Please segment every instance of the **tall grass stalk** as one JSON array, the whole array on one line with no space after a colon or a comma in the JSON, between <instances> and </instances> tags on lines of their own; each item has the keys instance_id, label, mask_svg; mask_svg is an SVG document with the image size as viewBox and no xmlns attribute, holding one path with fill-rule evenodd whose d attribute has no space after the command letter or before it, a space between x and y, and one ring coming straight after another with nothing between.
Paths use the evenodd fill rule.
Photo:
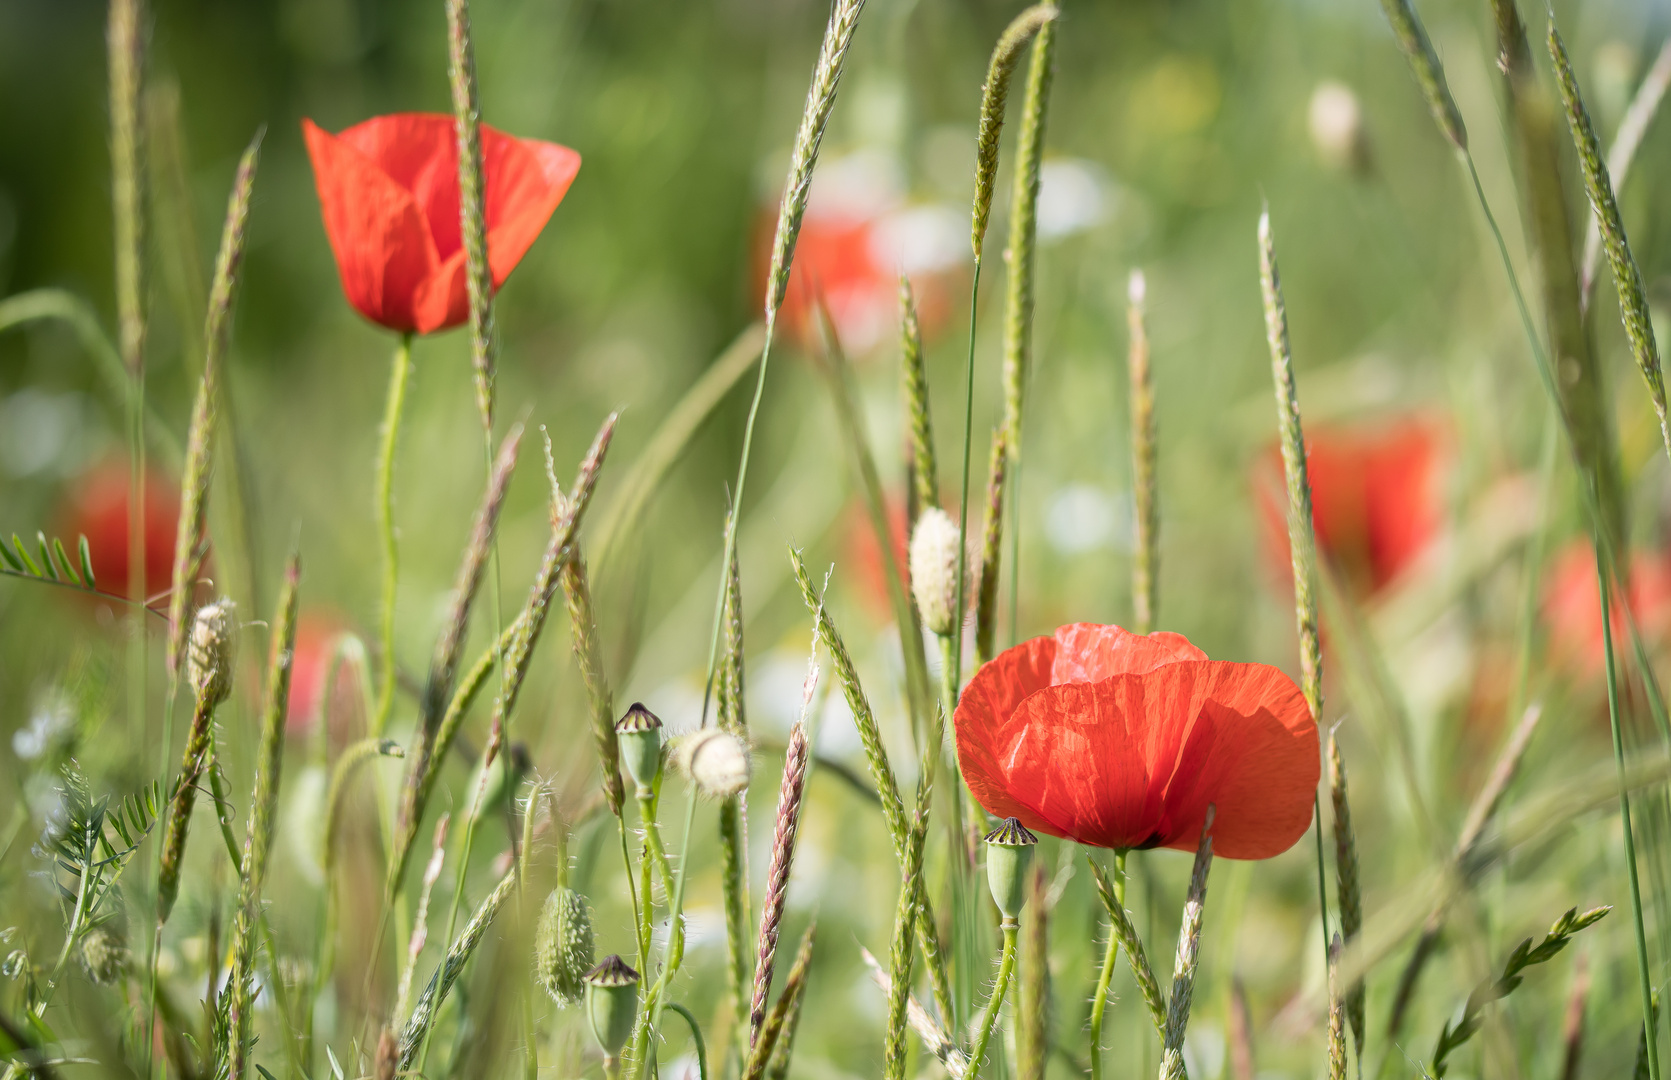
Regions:
<instances>
[{"instance_id":1,"label":"tall grass stalk","mask_svg":"<svg viewBox=\"0 0 1671 1080\"><path fill-rule=\"evenodd\" d=\"M1331 731L1327 750L1328 772L1336 850L1337 891L1340 923L1339 941L1342 945L1354 939L1361 929L1363 916L1359 860L1351 815L1347 775L1337 738ZM1334 987L1331 992L1340 997L1352 1032L1357 1058L1362 1059L1365 1036L1365 1004L1363 983L1359 981L1347 987Z\"/></svg>"},{"instance_id":2,"label":"tall grass stalk","mask_svg":"<svg viewBox=\"0 0 1671 1080\"><path fill-rule=\"evenodd\" d=\"M397 839L386 885L386 897L392 899L400 885L423 812L427 793L423 780L439 750L439 734L452 697L470 612L483 578L487 556L520 447L521 431L519 426L507 434L474 521L454 585L451 601L434 652L420 703L419 722L413 736L407 778L397 819Z\"/></svg>"},{"instance_id":3,"label":"tall grass stalk","mask_svg":"<svg viewBox=\"0 0 1671 1080\"><path fill-rule=\"evenodd\" d=\"M1014 170L1006 258L1008 266L1003 350L1004 406L1003 424L1007 451L1011 457L1010 599L1008 645L1016 642L1019 604L1019 562L1025 390L1031 375L1038 201L1046 119L1054 65L1055 9L1040 24L1033 41Z\"/></svg>"},{"instance_id":4,"label":"tall grass stalk","mask_svg":"<svg viewBox=\"0 0 1671 1080\"><path fill-rule=\"evenodd\" d=\"M757 1053L753 1055L741 1080L762 1080L776 1069L780 1074L786 1074L792 1049L793 1023L798 1020L801 1003L804 998L816 937L817 921L814 917L804 932L780 996L773 1006L761 1030Z\"/></svg>"},{"instance_id":5,"label":"tall grass stalk","mask_svg":"<svg viewBox=\"0 0 1671 1080\"><path fill-rule=\"evenodd\" d=\"M577 535L611 440L618 413L612 413L604 420L581 466L571 494L553 490L550 510L552 533L501 667L501 685L491 716L489 740L482 753L469 812L465 819L453 898L448 912L446 938L452 937L463 893L475 836L481 820L485 796L495 760L505 748L507 727L515 710L531 659L555 598L561 568L579 557ZM419 1052L420 1072L428 1054L427 1034Z\"/></svg>"},{"instance_id":6,"label":"tall grass stalk","mask_svg":"<svg viewBox=\"0 0 1671 1080\"><path fill-rule=\"evenodd\" d=\"M169 633L165 653L171 695L177 682L190 624L188 608L208 549L207 510L214 460L221 376L227 350L231 310L243 256L249 204L264 129L257 132L241 158L229 200L206 313L204 332L204 364L189 423L169 601Z\"/></svg>"},{"instance_id":7,"label":"tall grass stalk","mask_svg":"<svg viewBox=\"0 0 1671 1080\"><path fill-rule=\"evenodd\" d=\"M488 257L479 97L468 0L446 0L449 54L448 77L455 122L462 244L466 259L466 284L469 303L471 352L478 410L491 447L494 405L495 341L492 299L493 289Z\"/></svg>"},{"instance_id":8,"label":"tall grass stalk","mask_svg":"<svg viewBox=\"0 0 1671 1080\"><path fill-rule=\"evenodd\" d=\"M283 740L292 671L300 572L299 556L293 552L288 558L279 597L277 614L272 627L267 690L264 700L255 782L240 871L240 886L232 949L232 968L225 994L229 995L227 1045L222 1050L229 1080L243 1080L251 1038L257 925L261 918L261 897L268 867L283 760Z\"/></svg>"},{"instance_id":9,"label":"tall grass stalk","mask_svg":"<svg viewBox=\"0 0 1671 1080\"><path fill-rule=\"evenodd\" d=\"M995 653L995 633L1001 557L1006 466L1008 461L1007 445L1003 429L998 427L994 432L988 460L988 476L985 505L985 515L977 590L975 620L975 658L977 667L991 659Z\"/></svg>"},{"instance_id":10,"label":"tall grass stalk","mask_svg":"<svg viewBox=\"0 0 1671 1080\"><path fill-rule=\"evenodd\" d=\"M900 793L876 720L847 647L811 581L800 552L792 548L789 553L795 577L807 609L815 614L818 638L828 652L847 705L859 734L866 761L899 866L906 866L909 830ZM946 963L941 949L933 906L919 876L918 901L920 908L915 920L918 939L922 945L937 1004L948 1022L953 1019L952 1000Z\"/></svg>"},{"instance_id":11,"label":"tall grass stalk","mask_svg":"<svg viewBox=\"0 0 1671 1080\"><path fill-rule=\"evenodd\" d=\"M765 1022L768 997L774 973L776 947L786 902L789 876L793 863L802 812L809 749L806 725L819 673L816 658L818 636L815 624L812 653L804 683L801 715L791 734L781 781L771 857L766 880L749 1022L749 1042L752 1054L757 1055L761 1025Z\"/></svg>"},{"instance_id":12,"label":"tall grass stalk","mask_svg":"<svg viewBox=\"0 0 1671 1080\"><path fill-rule=\"evenodd\" d=\"M985 236L990 218L1010 81L1023 51L1044 24L1056 17L1056 7L1047 3L1028 8L1013 19L1001 35L990 58L987 78L984 84L977 140L976 184L971 221L971 240L973 253L967 357L965 367L965 402L959 509L959 539L957 617L959 647L953 649L951 685L960 690L962 661L961 628L967 609L967 535L970 463L972 445L974 372L979 289Z\"/></svg>"},{"instance_id":13,"label":"tall grass stalk","mask_svg":"<svg viewBox=\"0 0 1671 1080\"><path fill-rule=\"evenodd\" d=\"M1657 1044L1658 1038L1651 970L1646 940L1628 790L1625 786L1625 767L1612 636L1610 600L1616 578L1598 551L1597 576L1601 610L1609 718L1617 774L1620 782L1618 794L1631 899L1646 1047L1650 1080L1660 1080L1661 1072Z\"/></svg>"},{"instance_id":14,"label":"tall grass stalk","mask_svg":"<svg viewBox=\"0 0 1671 1080\"><path fill-rule=\"evenodd\" d=\"M776 224L764 299L765 332L755 384L745 424L738 468L724 528L720 580L717 588L700 725L705 725L712 700L722 629L730 563L735 557L738 521L742 511L753 438L766 381L778 316L788 288L789 276L821 144L835 102L843 69L864 5L864 0L834 0L815 63L790 159ZM675 927L680 926L689 859L681 859L669 912ZM686 799L683 851L688 849L694 822L697 794L693 786ZM664 959L671 959L677 932L670 935ZM659 1004L652 1020L659 1022Z\"/></svg>"},{"instance_id":15,"label":"tall grass stalk","mask_svg":"<svg viewBox=\"0 0 1671 1080\"><path fill-rule=\"evenodd\" d=\"M1158 510L1156 472L1157 456L1153 380L1146 317L1146 278L1141 270L1133 270L1128 280L1128 362L1130 426L1135 533L1132 570L1133 618L1135 632L1146 635L1154 629L1158 611Z\"/></svg>"},{"instance_id":16,"label":"tall grass stalk","mask_svg":"<svg viewBox=\"0 0 1671 1080\"><path fill-rule=\"evenodd\" d=\"M1212 860L1211 828L1215 809L1209 806L1194 862L1179 935L1172 988L1168 1000L1167 1019L1164 1033L1161 1072L1162 1080L1183 1080L1185 1075L1183 1057L1184 1040L1191 1011L1193 990L1199 955L1199 946L1208 876Z\"/></svg>"},{"instance_id":17,"label":"tall grass stalk","mask_svg":"<svg viewBox=\"0 0 1671 1080\"><path fill-rule=\"evenodd\" d=\"M1103 1051L1102 1034L1108 995L1122 937L1120 925L1124 910L1127 852L1115 852L1114 877L1112 885L1093 860L1091 864L1102 901L1110 913L1109 935L1091 1004L1089 1019L1090 1060L1092 1080L1101 1080L1103 1067L1102 1056ZM1164 1005L1152 1011L1158 1025L1164 1015ZM1150 995L1148 987L1139 979L1146 1001ZM1152 992L1158 996L1158 986L1154 986Z\"/></svg>"},{"instance_id":18,"label":"tall grass stalk","mask_svg":"<svg viewBox=\"0 0 1671 1080\"><path fill-rule=\"evenodd\" d=\"M1599 229L1616 288L1624 330L1658 418L1667 455L1671 459L1671 422L1667 415L1667 396L1642 276L1630 248L1608 170L1563 43L1551 13L1547 41L1580 163L1595 223Z\"/></svg>"},{"instance_id":19,"label":"tall grass stalk","mask_svg":"<svg viewBox=\"0 0 1671 1080\"><path fill-rule=\"evenodd\" d=\"M1051 987L1049 961L1050 875L1044 863L1035 861L1031 869L1028 886L1028 901L1023 913L1023 925L1027 945L1018 951L1017 1002L1014 1017L1016 1075L1021 1080L1044 1080L1051 1045L1050 1036Z\"/></svg>"},{"instance_id":20,"label":"tall grass stalk","mask_svg":"<svg viewBox=\"0 0 1671 1080\"><path fill-rule=\"evenodd\" d=\"M114 240L114 271L118 329L118 350L129 381L126 421L130 469L127 532L129 598L142 605L146 599L145 508L145 351L147 327L144 274L145 202L142 190L142 128L138 116L145 68L145 10L143 0L112 0L108 10L107 35ZM130 730L145 731L146 697L146 637L142 610L134 611L128 653L128 702ZM164 769L169 748L162 748Z\"/></svg>"},{"instance_id":21,"label":"tall grass stalk","mask_svg":"<svg viewBox=\"0 0 1671 1080\"><path fill-rule=\"evenodd\" d=\"M1606 159L1606 170L1611 179L1612 194L1616 197L1623 191L1641 143L1658 112L1671 82L1671 41L1667 41L1661 48L1653 64L1639 86L1623 116ZM1597 219L1593 215L1587 223L1580 272L1581 305L1587 316L1593 293L1602 247L1602 238Z\"/></svg>"},{"instance_id":22,"label":"tall grass stalk","mask_svg":"<svg viewBox=\"0 0 1671 1080\"><path fill-rule=\"evenodd\" d=\"M1259 220L1260 274L1266 331L1278 409L1278 421L1287 492L1287 520L1302 674L1302 689L1315 724L1322 723L1322 657L1315 591L1317 558L1311 492L1300 410L1297 395L1287 321L1268 208L1263 209ZM1328 907L1320 796L1314 791L1314 824L1317 885L1325 960L1329 950Z\"/></svg>"},{"instance_id":23,"label":"tall grass stalk","mask_svg":"<svg viewBox=\"0 0 1671 1080\"><path fill-rule=\"evenodd\" d=\"M891 989L888 995L884 1044L884 1080L904 1080L907 1067L906 1016L914 955L915 923L919 910L915 895L922 872L923 854L931 811L933 759L937 749L924 754L908 845L906 863L903 867L891 942L889 971Z\"/></svg>"},{"instance_id":24,"label":"tall grass stalk","mask_svg":"<svg viewBox=\"0 0 1671 1080\"><path fill-rule=\"evenodd\" d=\"M514 869L504 876L476 910L449 948L445 957L416 1003L411 1017L400 1033L397 1075L406 1075L413 1067L422 1047L426 1045L442 1004L500 909L513 891L518 879Z\"/></svg>"}]
</instances>

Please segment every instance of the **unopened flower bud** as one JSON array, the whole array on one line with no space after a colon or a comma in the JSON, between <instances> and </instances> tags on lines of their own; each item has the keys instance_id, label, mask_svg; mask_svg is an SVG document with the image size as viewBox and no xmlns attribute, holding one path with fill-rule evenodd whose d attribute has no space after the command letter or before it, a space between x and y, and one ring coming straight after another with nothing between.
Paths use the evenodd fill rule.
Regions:
<instances>
[{"instance_id":1,"label":"unopened flower bud","mask_svg":"<svg viewBox=\"0 0 1671 1080\"><path fill-rule=\"evenodd\" d=\"M985 837L988 884L995 903L1007 923L1017 919L1024 903L1026 876L1038 838L1011 816Z\"/></svg>"},{"instance_id":2,"label":"unopened flower bud","mask_svg":"<svg viewBox=\"0 0 1671 1080\"><path fill-rule=\"evenodd\" d=\"M547 991L559 1007L567 1008L581 1003L585 996L587 975L594 965L595 951L590 913L584 897L570 888L559 885L548 897L543 907L535 936L535 979Z\"/></svg>"},{"instance_id":3,"label":"unopened flower bud","mask_svg":"<svg viewBox=\"0 0 1671 1080\"><path fill-rule=\"evenodd\" d=\"M637 1008L637 991L641 975L612 953L586 974L588 1018L594 1035L607 1058L616 1058L632 1034Z\"/></svg>"},{"instance_id":4,"label":"unopened flower bud","mask_svg":"<svg viewBox=\"0 0 1671 1080\"><path fill-rule=\"evenodd\" d=\"M1356 173L1364 172L1369 167L1369 146L1358 97L1347 85L1333 81L1324 81L1317 86L1311 98L1308 111L1308 126L1313 145L1325 163L1335 168Z\"/></svg>"},{"instance_id":5,"label":"unopened flower bud","mask_svg":"<svg viewBox=\"0 0 1671 1080\"><path fill-rule=\"evenodd\" d=\"M637 786L639 798L646 798L653 792L661 772L662 721L641 703L634 703L615 726L623 759Z\"/></svg>"},{"instance_id":6,"label":"unopened flower bud","mask_svg":"<svg viewBox=\"0 0 1671 1080\"><path fill-rule=\"evenodd\" d=\"M945 511L935 507L924 510L919 518L909 544L909 567L913 594L924 625L933 633L942 636L954 634L958 626L958 590L959 526Z\"/></svg>"},{"instance_id":7,"label":"unopened flower bud","mask_svg":"<svg viewBox=\"0 0 1671 1080\"><path fill-rule=\"evenodd\" d=\"M687 775L703 795L716 800L722 800L737 795L747 788L751 775L751 760L747 744L738 736L720 729L711 727L699 730L682 739L678 746L676 759L681 771Z\"/></svg>"},{"instance_id":8,"label":"unopened flower bud","mask_svg":"<svg viewBox=\"0 0 1671 1080\"><path fill-rule=\"evenodd\" d=\"M189 683L198 696L212 706L225 702L231 691L236 636L235 607L232 601L224 599L198 609L189 639L187 670Z\"/></svg>"},{"instance_id":9,"label":"unopened flower bud","mask_svg":"<svg viewBox=\"0 0 1671 1080\"><path fill-rule=\"evenodd\" d=\"M94 927L85 934L80 945L80 960L91 981L98 985L108 985L115 982L128 966L130 954L127 944L122 935L108 923Z\"/></svg>"}]
</instances>

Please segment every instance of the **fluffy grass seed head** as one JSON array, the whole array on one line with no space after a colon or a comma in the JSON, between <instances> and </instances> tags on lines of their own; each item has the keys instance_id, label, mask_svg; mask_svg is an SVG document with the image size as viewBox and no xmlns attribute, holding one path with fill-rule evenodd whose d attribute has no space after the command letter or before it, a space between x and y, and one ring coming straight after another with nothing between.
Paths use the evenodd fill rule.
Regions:
<instances>
[{"instance_id":1,"label":"fluffy grass seed head","mask_svg":"<svg viewBox=\"0 0 1671 1080\"><path fill-rule=\"evenodd\" d=\"M231 692L236 641L235 605L227 598L199 608L194 620L188 644L188 677L193 690L212 707L224 702Z\"/></svg>"},{"instance_id":2,"label":"fluffy grass seed head","mask_svg":"<svg viewBox=\"0 0 1671 1080\"><path fill-rule=\"evenodd\" d=\"M925 626L935 634L945 636L954 633L958 620L958 579L959 531L957 523L943 510L933 507L924 510L918 521L909 543L909 567L913 594Z\"/></svg>"},{"instance_id":3,"label":"fluffy grass seed head","mask_svg":"<svg viewBox=\"0 0 1671 1080\"><path fill-rule=\"evenodd\" d=\"M703 728L679 741L675 757L678 766L690 779L704 796L716 800L723 800L735 796L747 788L751 778L752 764L748 746L740 737L717 728Z\"/></svg>"},{"instance_id":4,"label":"fluffy grass seed head","mask_svg":"<svg viewBox=\"0 0 1671 1080\"><path fill-rule=\"evenodd\" d=\"M535 937L535 978L560 1008L568 1008L580 1004L585 998L587 973L594 967L595 947L589 908L584 898L572 889L559 885L548 897L543 906Z\"/></svg>"}]
</instances>

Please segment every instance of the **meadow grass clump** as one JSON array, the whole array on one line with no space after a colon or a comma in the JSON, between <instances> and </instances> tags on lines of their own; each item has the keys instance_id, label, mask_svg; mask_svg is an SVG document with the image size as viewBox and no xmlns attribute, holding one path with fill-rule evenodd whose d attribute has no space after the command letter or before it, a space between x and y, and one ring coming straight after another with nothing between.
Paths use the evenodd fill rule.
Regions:
<instances>
[{"instance_id":1,"label":"meadow grass clump","mask_svg":"<svg viewBox=\"0 0 1671 1080\"><path fill-rule=\"evenodd\" d=\"M1392 35L1297 4L969 8L838 1L765 19L653 0L635 18L423 0L396 18L289 12L279 35L114 0L97 23L53 25L106 47L108 174L1 106L0 330L0 765L0 1079L558 1076L632 1080L1221 1078L1661 1075L1659 994L1671 970L1671 723L1661 684L1671 645L1670 441L1658 339L1671 257L1656 221L1671 54L1607 11L1533 44L1515 0L1489 0L1488 48L1409 0L1383 0ZM14 59L52 125L88 124L56 99L59 40L22 8ZM1350 112L1352 154L1303 142L1307 99ZM197 234L198 195L227 186L214 263ZM1505 139L1477 136L1495 69ZM1591 303L1602 257L1620 306L1616 324ZM544 469L517 467L537 423ZM449 111L415 111L442 82ZM1004 295L981 307L982 266Z\"/></svg>"}]
</instances>

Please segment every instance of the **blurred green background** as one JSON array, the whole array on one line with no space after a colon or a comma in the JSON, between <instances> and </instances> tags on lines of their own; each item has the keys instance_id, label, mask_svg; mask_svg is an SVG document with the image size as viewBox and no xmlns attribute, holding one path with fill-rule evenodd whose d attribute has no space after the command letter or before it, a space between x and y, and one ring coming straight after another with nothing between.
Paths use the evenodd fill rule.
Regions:
<instances>
[{"instance_id":1,"label":"blurred green background","mask_svg":"<svg viewBox=\"0 0 1671 1080\"><path fill-rule=\"evenodd\" d=\"M1341 720L1372 914L1447 848L1502 733L1534 522L1551 552L1582 527L1564 455L1546 507L1535 475L1550 414L1478 211L1373 0L1066 0L1052 97L1022 501L1020 636L1068 622L1129 620L1131 523L1125 353L1126 274L1146 270L1160 429L1161 627L1184 633L1214 657L1297 667L1289 597L1264 545L1250 477L1275 435L1253 233L1262 200L1275 225L1307 424L1348 431L1410 413L1438 418L1451 437L1440 480L1445 525L1437 556L1390 594L1346 598L1368 626L1404 722L1332 662L1327 722ZM499 419L546 426L565 481L606 411L625 409L597 506L712 359L759 316L764 245L827 7L806 0L476 0L473 9L484 119L505 132L572 145L585 159L573 188L499 298ZM200 297L238 152L266 124L228 375L253 527L247 553L215 552L247 620L267 618L282 553L295 541L305 559L304 612L374 638L380 572L372 506L373 459L393 338L346 305L325 238L298 122L307 116L333 132L378 113L449 108L442 5L367 0L157 1L150 25L150 180L148 400L180 440L191 403ZM941 298L927 341L944 492L956 492L974 131L988 48L1018 6L983 0L872 0L861 23L814 185L814 199L921 211L903 249ZM832 599L901 763L910 761L899 694L897 636L863 569L875 560L826 384L791 331L768 379L741 542L758 759L752 836L760 881L780 745L796 708L809 631L783 545L835 566ZM0 296L52 286L83 296L114 326L103 5L15 0L0 6ZM632 535L602 554L597 606L619 704L642 698L676 729L696 723L723 517L748 400L740 388L705 423ZM1230 1075L1225 1039L1232 974L1247 984L1262 1075L1311 1076L1321 1040L1296 996L1321 984L1309 838L1272 863L1216 868L1191 1053L1201 1080ZM863 976L855 944L885 953L896 873L879 820L849 789L818 777L792 899L792 933L818 908L822 942L794 1076L873 1075L879 1064L882 997ZM89 470L123 454L122 408L73 333L55 323L0 334L0 532L66 531ZM403 562L396 650L404 668L422 672L481 485L482 460L464 331L421 340L395 480ZM1493 959L1573 904L1626 903L1618 821L1587 817L1488 877L1479 911L1424 983L1410 1054L1415 1057ZM120 682L121 625L52 590L0 580L0 735L24 731L92 669ZM1524 255L1486 3L1435 0L1422 5L1524 281L1534 280ZM1609 137L1671 19L1646 0L1556 5L1598 127ZM1656 427L1602 281L1594 319L1642 550L1661 552L1671 497ZM595 777L581 689L561 619L547 637L516 729L538 770L581 792ZM1549 664L1539 644L1531 683L1547 714L1525 771L1531 788L1609 760L1595 683ZM1066 852L1054 932L1056 1074L1073 1074L1099 945L1089 875ZM1591 1070L1626 1068L1639 1022L1627 912L1589 932ZM1621 201L1654 304L1671 303L1671 137L1656 125ZM1514 1000L1490 1045L1491 1076L1548 1074L1572 965L1563 957ZM872 445L892 492L903 479L897 340L871 323L848 340ZM124 791L153 775L154 737L126 729L120 690L107 689L65 742L106 787ZM527 442L501 533L498 587L506 612L519 606L548 529L537 439ZM974 426L975 491L998 410L1003 269L990 258L981 301ZM721 985L716 861L710 821L695 838L694 986ZM1189 859L1160 852L1142 858L1151 956L1164 968ZM1155 1053L1128 973L1120 971L1107 1058L1115 1075L1138 1075ZM22 840L0 860L0 922L31 925L49 908ZM619 875L604 841L594 888L601 944L627 951ZM38 758L0 748L0 785L39 829ZM856 737L831 694L822 752L858 766ZM311 899L274 918L305 941ZM240 792L253 753L229 716ZM1373 1027L1398 964L1371 980ZM155 148L177 115L176 173ZM1004 236L1010 177L1003 169L993 238ZM1328 128L1349 99L1358 123ZM245 647L250 686L262 630ZM1543 11L1524 8L1537 48Z\"/></svg>"}]
</instances>

